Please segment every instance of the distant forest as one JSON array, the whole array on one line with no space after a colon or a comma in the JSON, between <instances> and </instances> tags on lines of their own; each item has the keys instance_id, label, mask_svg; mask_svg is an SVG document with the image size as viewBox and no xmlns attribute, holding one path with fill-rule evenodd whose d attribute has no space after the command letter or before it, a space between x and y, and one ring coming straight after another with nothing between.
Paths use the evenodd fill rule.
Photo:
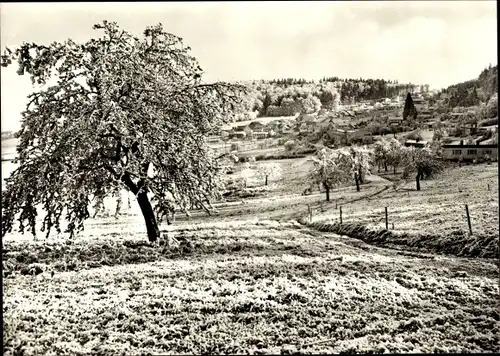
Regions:
<instances>
[{"instance_id":1,"label":"distant forest","mask_svg":"<svg viewBox=\"0 0 500 356\"><path fill-rule=\"evenodd\" d=\"M467 107L479 105L483 103L487 103L498 91L498 70L496 64L493 68L491 65L482 71L477 79L475 79L452 85L445 89L440 93L440 97L445 101L445 104L451 108L458 107Z\"/></svg>"},{"instance_id":2,"label":"distant forest","mask_svg":"<svg viewBox=\"0 0 500 356\"><path fill-rule=\"evenodd\" d=\"M340 104L351 104L365 100L379 100L385 98L391 98L398 95L404 96L409 92L413 92L418 89L422 92L428 92L430 85L401 84L395 81L380 79L344 79L336 77L324 77L319 82L302 79L292 78L252 81L243 83L250 87L250 92L245 99L245 109L252 112L257 112L259 116L289 116L301 112L314 112L321 109L331 109ZM244 114L238 119L243 120L249 119Z\"/></svg>"},{"instance_id":3,"label":"distant forest","mask_svg":"<svg viewBox=\"0 0 500 356\"><path fill-rule=\"evenodd\" d=\"M6 132L1 132L1 139L4 140L14 138L14 132L10 131L4 131Z\"/></svg>"}]
</instances>

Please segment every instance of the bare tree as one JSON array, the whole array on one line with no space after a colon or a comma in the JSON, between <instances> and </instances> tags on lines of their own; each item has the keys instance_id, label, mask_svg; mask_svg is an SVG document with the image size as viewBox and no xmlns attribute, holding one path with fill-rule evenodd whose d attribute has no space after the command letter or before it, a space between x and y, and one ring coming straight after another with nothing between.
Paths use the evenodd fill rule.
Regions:
<instances>
[{"instance_id":1,"label":"bare tree","mask_svg":"<svg viewBox=\"0 0 500 356\"><path fill-rule=\"evenodd\" d=\"M258 177L259 177L265 180L265 184L267 187L268 183L268 179L271 178L279 178L282 174L282 168L280 164L276 163L267 163L259 165L259 166L257 170Z\"/></svg>"}]
</instances>

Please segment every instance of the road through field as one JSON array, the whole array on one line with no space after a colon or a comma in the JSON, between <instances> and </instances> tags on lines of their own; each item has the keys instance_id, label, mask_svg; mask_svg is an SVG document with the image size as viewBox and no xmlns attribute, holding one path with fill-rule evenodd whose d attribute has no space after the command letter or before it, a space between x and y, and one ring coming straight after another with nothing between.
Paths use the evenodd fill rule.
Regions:
<instances>
[{"instance_id":1,"label":"road through field","mask_svg":"<svg viewBox=\"0 0 500 356\"><path fill-rule=\"evenodd\" d=\"M104 232L96 239L67 244L39 244L27 249L26 245L11 243L4 247L3 257L4 269L11 272L4 279L4 320L7 333L4 342L8 348L23 347L26 355L44 354L49 350L58 354L83 354L91 352L105 355L147 353L195 354L208 353L262 353L370 351L384 352L460 352L499 351L500 319L498 311L498 268L492 260L455 258L399 251L371 246L357 240L329 233L321 233L295 223L255 220L251 221L232 221L169 226L169 235L180 243L176 248L154 247L137 244L144 236L119 234L119 223L107 230L100 224L94 231Z\"/></svg>"}]
</instances>

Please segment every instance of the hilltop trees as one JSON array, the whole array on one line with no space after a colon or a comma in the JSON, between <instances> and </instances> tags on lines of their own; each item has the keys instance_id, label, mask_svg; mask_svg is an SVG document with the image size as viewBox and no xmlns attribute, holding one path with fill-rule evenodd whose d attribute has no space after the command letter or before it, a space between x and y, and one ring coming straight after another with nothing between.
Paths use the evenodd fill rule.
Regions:
<instances>
[{"instance_id":1,"label":"hilltop trees","mask_svg":"<svg viewBox=\"0 0 500 356\"><path fill-rule=\"evenodd\" d=\"M191 207L202 207L209 213L210 200L219 195L220 180L218 176L219 167L215 158L208 150L204 138L230 119L238 107L244 87L225 83L205 84L201 82L202 70L180 38L163 30L162 24L147 27L140 39L119 28L117 23L104 22L93 27L102 35L83 43L76 43L70 39L65 42L46 45L26 43L13 51L8 50L2 57L2 65L7 66L17 59L19 75L29 74L33 83L44 85L53 77L56 83L30 95L28 105L22 115L22 127L18 133L19 143L17 149L19 166L6 181L6 186L2 194L2 236L12 231L17 217L21 233L28 227L35 236L38 206L45 212L42 228L48 235L52 227L61 232L60 223L64 213L68 222L66 231L72 235L83 228L83 221L88 218L91 201L97 205L117 188L125 188L135 195L144 217L149 241L156 241L160 235L157 220L173 214L175 204L185 211Z\"/></svg>"},{"instance_id":2,"label":"hilltop trees","mask_svg":"<svg viewBox=\"0 0 500 356\"><path fill-rule=\"evenodd\" d=\"M245 83L250 89L248 103L253 103L253 111L258 111L260 116L290 116L300 112L313 112L323 109L327 111L336 110L341 101L345 103L352 103L362 100L377 100L383 98L389 98L412 90L418 86L411 84L400 84L380 79L342 79L335 77L329 77L316 82L290 78L284 79L249 81ZM310 106L310 100L303 100L311 96L316 103ZM314 108L318 103L319 107ZM313 110L308 108L313 106Z\"/></svg>"},{"instance_id":3,"label":"hilltop trees","mask_svg":"<svg viewBox=\"0 0 500 356\"><path fill-rule=\"evenodd\" d=\"M460 83L452 85L442 91L442 96L446 98L447 104L449 108L460 107L466 107L478 105L482 102L488 102L493 95L498 92L498 70L497 66L492 67L491 64L489 67L483 70L477 79L470 80Z\"/></svg>"},{"instance_id":4,"label":"hilltop trees","mask_svg":"<svg viewBox=\"0 0 500 356\"><path fill-rule=\"evenodd\" d=\"M403 112L403 119L406 120L409 118L416 120L417 116L417 111L410 93L408 93L406 98L404 107Z\"/></svg>"}]
</instances>

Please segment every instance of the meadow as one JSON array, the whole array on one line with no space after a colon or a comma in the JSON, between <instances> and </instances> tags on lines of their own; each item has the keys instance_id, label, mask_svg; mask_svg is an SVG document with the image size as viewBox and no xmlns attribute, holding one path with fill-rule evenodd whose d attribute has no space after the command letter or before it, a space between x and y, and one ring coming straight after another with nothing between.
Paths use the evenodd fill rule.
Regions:
<instances>
[{"instance_id":1,"label":"meadow","mask_svg":"<svg viewBox=\"0 0 500 356\"><path fill-rule=\"evenodd\" d=\"M82 355L90 353L105 355L172 354L265 354L363 352L499 352L500 318L498 311L498 267L489 259L460 259L422 254L407 254L362 243L358 240L333 234L318 233L295 222L284 223L260 220L255 222L211 223L186 224L170 227L169 232L180 243L172 246L146 246L142 236L111 231L92 240L86 239L72 243L10 243L3 251L4 268L10 272L4 279L4 345L8 354L41 355ZM114 224L115 231L121 231L119 222Z\"/></svg>"},{"instance_id":2,"label":"meadow","mask_svg":"<svg viewBox=\"0 0 500 356\"><path fill-rule=\"evenodd\" d=\"M325 202L324 192L314 191L306 197L300 193L309 185L307 174L311 163L304 158L277 161L283 167L283 176L266 187L257 177L249 177L249 187L259 192L253 197L215 204L218 212L210 217L195 211L188 217L179 213L174 224L160 226L169 237L156 245L146 243L142 216L134 214L89 220L84 231L77 239L70 241L54 236L36 241L13 233L4 239L2 257L4 289L4 343L6 355L42 355L238 354L464 352L500 352L500 336L498 243L495 258L456 252L498 238L498 164L451 167L438 177L422 182L422 191L416 192L413 181L399 182L399 176L386 173L370 175L359 193L353 186L341 187L331 193L332 202ZM468 237L464 203L469 205L474 236ZM343 233L330 232L338 224L340 206L343 210ZM384 209L389 209L390 235L385 229ZM308 222L307 205L313 209L313 222ZM359 226L365 228L363 236L354 233ZM461 250L441 247L462 244Z\"/></svg>"}]
</instances>

